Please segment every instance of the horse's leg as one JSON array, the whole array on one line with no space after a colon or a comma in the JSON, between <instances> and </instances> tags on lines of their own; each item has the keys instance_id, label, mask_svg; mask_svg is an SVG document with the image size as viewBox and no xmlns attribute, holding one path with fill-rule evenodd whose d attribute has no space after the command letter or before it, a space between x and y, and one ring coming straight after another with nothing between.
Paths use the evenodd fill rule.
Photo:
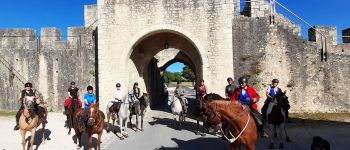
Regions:
<instances>
[{"instance_id":1,"label":"horse's leg","mask_svg":"<svg viewBox=\"0 0 350 150\"><path fill-rule=\"evenodd\" d=\"M23 150L25 150L26 141L25 138L26 131L21 129L20 130L22 138L22 144Z\"/></svg>"},{"instance_id":2,"label":"horse's leg","mask_svg":"<svg viewBox=\"0 0 350 150\"><path fill-rule=\"evenodd\" d=\"M109 118L110 120L110 115L109 110L106 111L107 117L107 125L106 130L108 134L110 132L109 127L110 129ZM114 125L114 124L113 123L113 125Z\"/></svg>"},{"instance_id":3,"label":"horse's leg","mask_svg":"<svg viewBox=\"0 0 350 150\"><path fill-rule=\"evenodd\" d=\"M35 126L32 130L31 128L31 133L30 146L30 150L33 150L33 146L35 138L36 129Z\"/></svg>"},{"instance_id":4,"label":"horse's leg","mask_svg":"<svg viewBox=\"0 0 350 150\"><path fill-rule=\"evenodd\" d=\"M93 146L92 138L92 134L88 134L88 140L89 150L91 150Z\"/></svg>"},{"instance_id":5,"label":"horse's leg","mask_svg":"<svg viewBox=\"0 0 350 150\"><path fill-rule=\"evenodd\" d=\"M283 131L285 127L284 128L284 124L283 122L280 126L279 124L279 134L278 132L279 136L279 141L280 143L279 148L282 149L284 148L283 141L283 140L285 136Z\"/></svg>"},{"instance_id":6,"label":"horse's leg","mask_svg":"<svg viewBox=\"0 0 350 150\"><path fill-rule=\"evenodd\" d=\"M138 125L138 119L139 115L137 113L136 116L136 132L139 130Z\"/></svg>"},{"instance_id":7,"label":"horse's leg","mask_svg":"<svg viewBox=\"0 0 350 150\"><path fill-rule=\"evenodd\" d=\"M68 116L67 123L69 131L68 130L68 135L72 134L71 133L71 129L73 125L72 121L73 119L72 120L73 115L69 114L70 115L66 115Z\"/></svg>"},{"instance_id":8,"label":"horse's leg","mask_svg":"<svg viewBox=\"0 0 350 150\"><path fill-rule=\"evenodd\" d=\"M45 144L45 125L46 127L45 123L42 123L42 143Z\"/></svg>"},{"instance_id":9,"label":"horse's leg","mask_svg":"<svg viewBox=\"0 0 350 150\"><path fill-rule=\"evenodd\" d=\"M143 122L144 114L141 114L141 127L140 131L144 131L143 128Z\"/></svg>"},{"instance_id":10,"label":"horse's leg","mask_svg":"<svg viewBox=\"0 0 350 150\"><path fill-rule=\"evenodd\" d=\"M129 124L131 129L133 129L132 118L132 114L130 114L129 117Z\"/></svg>"},{"instance_id":11,"label":"horse's leg","mask_svg":"<svg viewBox=\"0 0 350 150\"><path fill-rule=\"evenodd\" d=\"M127 123L127 119L126 117L123 121L124 125L123 123L123 130L124 128L123 132L123 136L126 138L128 138L128 134L126 130L127 130L127 126L126 128Z\"/></svg>"},{"instance_id":12,"label":"horse's leg","mask_svg":"<svg viewBox=\"0 0 350 150\"><path fill-rule=\"evenodd\" d=\"M101 142L101 138L103 131L103 130L99 132L98 135L98 150L101 150L101 146L100 148Z\"/></svg>"},{"instance_id":13,"label":"horse's leg","mask_svg":"<svg viewBox=\"0 0 350 150\"><path fill-rule=\"evenodd\" d=\"M80 149L82 145L81 140L82 132L81 134L78 130L79 133L76 134L78 139L78 149Z\"/></svg>"},{"instance_id":14,"label":"horse's leg","mask_svg":"<svg viewBox=\"0 0 350 150\"><path fill-rule=\"evenodd\" d=\"M118 124L120 131L120 135L118 135L122 141L123 139L124 141L123 133L123 129L122 122L123 124L123 119L119 117L119 120L118 118L119 126Z\"/></svg>"}]
</instances>

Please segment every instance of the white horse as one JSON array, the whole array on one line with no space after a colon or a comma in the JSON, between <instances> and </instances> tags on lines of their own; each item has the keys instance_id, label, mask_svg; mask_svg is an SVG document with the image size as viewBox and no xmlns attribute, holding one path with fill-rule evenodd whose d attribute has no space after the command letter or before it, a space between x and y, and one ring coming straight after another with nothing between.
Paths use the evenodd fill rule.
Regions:
<instances>
[{"instance_id":1,"label":"white horse","mask_svg":"<svg viewBox=\"0 0 350 150\"><path fill-rule=\"evenodd\" d=\"M132 102L136 101L136 97L132 94L127 94L129 95L125 97L122 102L118 112L117 111L118 117L118 125L120 129L120 133L116 133L118 137L120 137L121 140L123 140L128 137L128 133L126 131L127 118L130 116L130 112L129 107ZM109 110L109 108L113 105L113 101L110 101L108 104L106 110L108 127L107 125L107 132L108 132L110 127L109 126L109 120L112 114ZM112 117L113 123L113 127L114 125L115 119L113 118Z\"/></svg>"},{"instance_id":2,"label":"white horse","mask_svg":"<svg viewBox=\"0 0 350 150\"><path fill-rule=\"evenodd\" d=\"M178 98L174 95L173 97L168 100L168 104L171 108L172 113L174 116L174 121L176 121L176 115L180 116L179 117L179 123L181 129L182 126L182 122L186 121L185 120L185 115L184 111L182 107L182 105L179 98Z\"/></svg>"}]
</instances>

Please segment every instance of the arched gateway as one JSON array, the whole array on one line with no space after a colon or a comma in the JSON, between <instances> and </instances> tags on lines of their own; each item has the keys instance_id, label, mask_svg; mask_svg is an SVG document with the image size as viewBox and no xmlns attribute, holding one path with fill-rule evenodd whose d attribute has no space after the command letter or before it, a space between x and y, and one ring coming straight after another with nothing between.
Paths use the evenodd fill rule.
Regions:
<instances>
[{"instance_id":1,"label":"arched gateway","mask_svg":"<svg viewBox=\"0 0 350 150\"><path fill-rule=\"evenodd\" d=\"M157 99L157 92L160 86L161 81L160 74L164 67L175 61L183 62L192 68L196 74L197 79L203 78L208 86L210 91L223 94L223 86L228 76L233 76L232 26L233 8L231 3L224 1L212 1L202 0L194 1L190 0L180 1L165 1L161 0L151 1L134 1L100 0L98 3L98 73L99 98L103 106L110 98L117 82L122 83L122 88L125 92L130 91L134 82L139 82L140 86L142 90L151 94L152 96L151 102L153 106L158 105L161 100ZM175 49L179 51L174 58L166 60L160 67L159 60L155 56L160 53L162 57L168 57L164 53L169 49Z\"/></svg>"}]
</instances>

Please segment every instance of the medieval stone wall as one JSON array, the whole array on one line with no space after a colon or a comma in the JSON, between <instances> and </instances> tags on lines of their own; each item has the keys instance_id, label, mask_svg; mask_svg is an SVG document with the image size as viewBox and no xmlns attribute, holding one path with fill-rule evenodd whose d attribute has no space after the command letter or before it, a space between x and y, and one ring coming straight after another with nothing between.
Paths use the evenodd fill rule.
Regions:
<instances>
[{"instance_id":1,"label":"medieval stone wall","mask_svg":"<svg viewBox=\"0 0 350 150\"><path fill-rule=\"evenodd\" d=\"M349 112L350 100L348 97L348 90L350 69L349 48L346 44L340 44L334 43L334 28L329 28L323 27L323 29L329 29L324 34L329 37L327 48L328 52L328 57L327 61L322 61L320 56L321 52L317 41L311 42L305 40L301 38L299 32L293 32L295 28L283 25L284 23L279 23L276 25L270 25L268 18L252 18L243 17L234 19L233 24L233 44L235 77L236 81L240 76L246 76L250 77L249 83L254 86L262 97L258 107L262 107L263 102L266 98L266 90L274 77L280 79L280 86L287 91L292 106L291 111L296 112Z\"/></svg>"},{"instance_id":2,"label":"medieval stone wall","mask_svg":"<svg viewBox=\"0 0 350 150\"><path fill-rule=\"evenodd\" d=\"M71 81L75 81L84 92L87 85L95 85L94 74L95 74L94 53L95 53L92 34L91 30L78 27L68 28L68 34L67 41L63 41L61 31L56 28L42 28L40 36L36 36L34 30L30 29L0 29L0 97L0 109L15 110L19 108L19 104L17 101L17 95L24 87L24 82L32 82L34 86L42 95L44 99L48 104L50 110L63 110L63 103L67 96L66 92Z\"/></svg>"}]
</instances>

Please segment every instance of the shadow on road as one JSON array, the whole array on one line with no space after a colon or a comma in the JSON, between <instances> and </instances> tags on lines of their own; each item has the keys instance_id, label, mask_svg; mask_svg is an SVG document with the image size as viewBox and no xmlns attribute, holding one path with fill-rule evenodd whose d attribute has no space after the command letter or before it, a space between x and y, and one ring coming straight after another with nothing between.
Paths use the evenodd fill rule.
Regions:
<instances>
[{"instance_id":1,"label":"shadow on road","mask_svg":"<svg viewBox=\"0 0 350 150\"><path fill-rule=\"evenodd\" d=\"M88 138L87 133L83 133L81 137L82 147L84 150L88 150L89 149ZM97 138L93 137L92 138L92 147L95 149L97 149L97 142L98 142ZM74 136L76 135L72 136L72 138L75 144L78 144L78 140L76 136Z\"/></svg>"},{"instance_id":2,"label":"shadow on road","mask_svg":"<svg viewBox=\"0 0 350 150\"><path fill-rule=\"evenodd\" d=\"M42 143L42 128L38 129L37 130L35 133L35 135L34 144L32 145L36 145L36 146L35 150L37 150L40 146ZM45 139L45 141L50 140L52 139L49 137L51 133L52 132L48 129L45 129L44 133ZM28 147L30 146L30 143L31 135L26 138L26 142L28 142L27 148Z\"/></svg>"},{"instance_id":3,"label":"shadow on road","mask_svg":"<svg viewBox=\"0 0 350 150\"><path fill-rule=\"evenodd\" d=\"M177 147L162 147L154 149L157 150L180 150L178 149L185 150L192 150L196 149L201 150L211 150L215 149L222 150L228 150L229 148L229 147L228 143L221 140L217 138L199 138L191 140L185 141L187 140L181 140L176 138L172 138L172 140L179 146Z\"/></svg>"}]
</instances>

